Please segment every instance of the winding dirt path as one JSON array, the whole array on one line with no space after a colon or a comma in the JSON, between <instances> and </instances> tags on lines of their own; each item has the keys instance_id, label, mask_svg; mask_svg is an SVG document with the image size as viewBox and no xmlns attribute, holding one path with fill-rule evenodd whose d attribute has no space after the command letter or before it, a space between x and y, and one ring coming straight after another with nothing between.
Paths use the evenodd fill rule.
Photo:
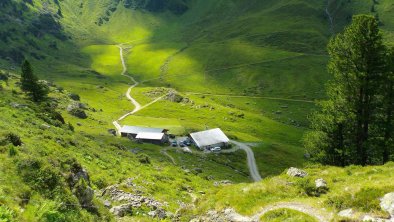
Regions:
<instances>
[{"instance_id":1,"label":"winding dirt path","mask_svg":"<svg viewBox=\"0 0 394 222\"><path fill-rule=\"evenodd\" d=\"M254 153L252 149L247 145L243 143L232 140L231 143L235 144L237 146L241 149L245 151L247 155L247 162L250 173L250 175L253 180L253 181L257 182L262 180L262 178L259 172L254 155Z\"/></svg>"},{"instance_id":2,"label":"winding dirt path","mask_svg":"<svg viewBox=\"0 0 394 222\"><path fill-rule=\"evenodd\" d=\"M123 69L121 75L126 77L130 79L134 84L129 87L125 95L128 100L134 105L134 109L132 111L125 114L118 119L112 122L115 127L117 132L117 135L120 135L121 126L118 121L121 121L127 117L134 114L139 111L155 103L163 98L165 96L162 96L143 106L134 99L131 94L131 90L139 85L139 82L138 82L131 76L127 74L127 68L124 57L124 51L123 44L121 44L117 46L119 49L120 57Z\"/></svg>"}]
</instances>

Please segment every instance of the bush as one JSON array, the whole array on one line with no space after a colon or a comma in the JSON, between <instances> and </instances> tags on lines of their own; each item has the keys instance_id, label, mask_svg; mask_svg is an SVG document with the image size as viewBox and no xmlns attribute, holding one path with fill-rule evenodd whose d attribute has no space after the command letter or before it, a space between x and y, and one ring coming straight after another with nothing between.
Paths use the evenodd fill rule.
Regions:
<instances>
[{"instance_id":1,"label":"bush","mask_svg":"<svg viewBox=\"0 0 394 222\"><path fill-rule=\"evenodd\" d=\"M13 220L14 214L14 212L5 206L0 206L0 221L3 222L10 222L15 220Z\"/></svg>"},{"instance_id":2,"label":"bush","mask_svg":"<svg viewBox=\"0 0 394 222\"><path fill-rule=\"evenodd\" d=\"M70 95L69 93L69 97L73 100L76 101L80 101L80 96L77 94L71 93Z\"/></svg>"},{"instance_id":3,"label":"bush","mask_svg":"<svg viewBox=\"0 0 394 222\"><path fill-rule=\"evenodd\" d=\"M17 151L14 146L10 146L9 149L9 156L12 157L16 155L17 155Z\"/></svg>"},{"instance_id":4,"label":"bush","mask_svg":"<svg viewBox=\"0 0 394 222\"><path fill-rule=\"evenodd\" d=\"M14 145L15 146L21 146L22 144L22 142L19 136L13 133L9 133L6 137L8 141Z\"/></svg>"},{"instance_id":5,"label":"bush","mask_svg":"<svg viewBox=\"0 0 394 222\"><path fill-rule=\"evenodd\" d=\"M35 190L47 196L52 197L53 195L53 191L58 188L62 188L62 182L60 174L53 169L53 167L47 166L42 166L42 164L39 160L35 159L28 159L18 164L18 170L22 177L24 181L28 184Z\"/></svg>"},{"instance_id":6,"label":"bush","mask_svg":"<svg viewBox=\"0 0 394 222\"><path fill-rule=\"evenodd\" d=\"M302 191L304 193L309 196L314 197L318 197L322 194L316 187L313 181L308 178L306 179L302 178L304 179L299 179L296 183L296 184Z\"/></svg>"},{"instance_id":7,"label":"bush","mask_svg":"<svg viewBox=\"0 0 394 222\"><path fill-rule=\"evenodd\" d=\"M108 182L103 178L99 178L99 179L93 181L93 183L98 189L102 189L107 187L108 186Z\"/></svg>"},{"instance_id":8,"label":"bush","mask_svg":"<svg viewBox=\"0 0 394 222\"><path fill-rule=\"evenodd\" d=\"M148 155L144 154L138 154L137 159L138 157L139 162L143 164L149 164L151 163L150 158Z\"/></svg>"}]
</instances>

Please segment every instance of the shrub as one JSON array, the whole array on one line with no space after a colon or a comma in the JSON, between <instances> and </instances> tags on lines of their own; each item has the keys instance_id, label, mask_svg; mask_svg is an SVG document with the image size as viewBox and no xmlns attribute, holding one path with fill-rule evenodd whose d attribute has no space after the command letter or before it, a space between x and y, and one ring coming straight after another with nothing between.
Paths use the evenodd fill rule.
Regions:
<instances>
[{"instance_id":1,"label":"shrub","mask_svg":"<svg viewBox=\"0 0 394 222\"><path fill-rule=\"evenodd\" d=\"M93 181L93 183L97 188L102 189L107 187L108 186L108 182L103 178L99 178L99 179Z\"/></svg>"},{"instance_id":2,"label":"shrub","mask_svg":"<svg viewBox=\"0 0 394 222\"><path fill-rule=\"evenodd\" d=\"M54 192L56 188L62 187L62 183L60 174L53 169L55 168L48 166L42 166L42 164L39 160L32 158L33 159L28 159L18 164L18 170L22 177L24 181L28 184L35 190L47 196L52 197Z\"/></svg>"},{"instance_id":3,"label":"shrub","mask_svg":"<svg viewBox=\"0 0 394 222\"><path fill-rule=\"evenodd\" d=\"M69 121L68 125L68 129L73 132L74 132L74 127Z\"/></svg>"},{"instance_id":4,"label":"shrub","mask_svg":"<svg viewBox=\"0 0 394 222\"><path fill-rule=\"evenodd\" d=\"M15 220L13 220L14 214L14 212L7 207L5 206L0 206L0 221L3 222L10 222Z\"/></svg>"},{"instance_id":5,"label":"shrub","mask_svg":"<svg viewBox=\"0 0 394 222\"><path fill-rule=\"evenodd\" d=\"M139 162L143 164L149 164L151 163L150 158L148 155L144 154L138 154L137 159L138 157Z\"/></svg>"},{"instance_id":6,"label":"shrub","mask_svg":"<svg viewBox=\"0 0 394 222\"><path fill-rule=\"evenodd\" d=\"M309 196L316 197L320 196L322 193L318 190L313 182L313 181L308 178L306 179L299 179L296 183L298 187L302 190L302 192Z\"/></svg>"},{"instance_id":7,"label":"shrub","mask_svg":"<svg viewBox=\"0 0 394 222\"><path fill-rule=\"evenodd\" d=\"M379 210L380 208L380 202L379 198L383 197L385 195L385 191L381 189L377 188L362 188L360 191L355 194L352 205L364 211L365 212L369 212L372 210Z\"/></svg>"},{"instance_id":8,"label":"shrub","mask_svg":"<svg viewBox=\"0 0 394 222\"><path fill-rule=\"evenodd\" d=\"M71 93L70 95L69 93L69 97L73 100L76 101L80 101L80 96L77 94Z\"/></svg>"},{"instance_id":9,"label":"shrub","mask_svg":"<svg viewBox=\"0 0 394 222\"><path fill-rule=\"evenodd\" d=\"M9 156L12 157L16 155L17 155L17 151L14 146L11 145L9 148Z\"/></svg>"},{"instance_id":10,"label":"shrub","mask_svg":"<svg viewBox=\"0 0 394 222\"><path fill-rule=\"evenodd\" d=\"M9 133L6 137L9 142L10 142L15 146L21 146L22 144L22 142L19 136L13 133Z\"/></svg>"}]
</instances>

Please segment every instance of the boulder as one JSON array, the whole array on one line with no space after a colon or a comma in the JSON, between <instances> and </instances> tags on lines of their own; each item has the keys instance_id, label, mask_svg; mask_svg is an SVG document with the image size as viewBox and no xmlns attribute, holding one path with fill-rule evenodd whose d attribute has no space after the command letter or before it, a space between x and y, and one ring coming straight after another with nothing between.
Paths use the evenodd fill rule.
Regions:
<instances>
[{"instance_id":1,"label":"boulder","mask_svg":"<svg viewBox=\"0 0 394 222\"><path fill-rule=\"evenodd\" d=\"M389 213L391 217L391 219L394 219L394 192L386 194L381 200L380 205L382 209L383 210Z\"/></svg>"},{"instance_id":2,"label":"boulder","mask_svg":"<svg viewBox=\"0 0 394 222\"><path fill-rule=\"evenodd\" d=\"M112 206L111 202L107 200L105 200L104 203L103 203L106 208L111 208Z\"/></svg>"},{"instance_id":3,"label":"boulder","mask_svg":"<svg viewBox=\"0 0 394 222\"><path fill-rule=\"evenodd\" d=\"M317 189L327 189L327 183L324 179L320 178L315 180L315 184Z\"/></svg>"},{"instance_id":4,"label":"boulder","mask_svg":"<svg viewBox=\"0 0 394 222\"><path fill-rule=\"evenodd\" d=\"M338 214L338 216L348 218L352 218L354 214L353 209L347 209L340 211Z\"/></svg>"},{"instance_id":5,"label":"boulder","mask_svg":"<svg viewBox=\"0 0 394 222\"><path fill-rule=\"evenodd\" d=\"M221 180L223 181L218 181L214 182L214 186L216 187L222 185L229 185L233 184L233 182L229 180Z\"/></svg>"},{"instance_id":6,"label":"boulder","mask_svg":"<svg viewBox=\"0 0 394 222\"><path fill-rule=\"evenodd\" d=\"M74 188L73 192L78 199L80 203L83 208L88 208L94 205L93 204L92 202L94 197L94 191L91 187L84 185L78 185Z\"/></svg>"},{"instance_id":7,"label":"boulder","mask_svg":"<svg viewBox=\"0 0 394 222\"><path fill-rule=\"evenodd\" d=\"M82 119L86 119L87 117L87 115L84 110L87 109L87 105L79 102L73 102L67 106L67 111L72 115Z\"/></svg>"},{"instance_id":8,"label":"boulder","mask_svg":"<svg viewBox=\"0 0 394 222\"><path fill-rule=\"evenodd\" d=\"M287 174L288 175L292 177L300 177L302 178L307 176L308 175L307 172L297 168L292 167L288 169Z\"/></svg>"},{"instance_id":9,"label":"boulder","mask_svg":"<svg viewBox=\"0 0 394 222\"><path fill-rule=\"evenodd\" d=\"M234 209L230 208L223 210L224 216L227 220L227 221L242 222L255 222L251 218L243 216L237 213Z\"/></svg>"},{"instance_id":10,"label":"boulder","mask_svg":"<svg viewBox=\"0 0 394 222\"><path fill-rule=\"evenodd\" d=\"M110 211L113 214L118 217L123 217L127 215L132 215L132 208L131 204L121 204L123 205L116 206L111 208Z\"/></svg>"}]
</instances>

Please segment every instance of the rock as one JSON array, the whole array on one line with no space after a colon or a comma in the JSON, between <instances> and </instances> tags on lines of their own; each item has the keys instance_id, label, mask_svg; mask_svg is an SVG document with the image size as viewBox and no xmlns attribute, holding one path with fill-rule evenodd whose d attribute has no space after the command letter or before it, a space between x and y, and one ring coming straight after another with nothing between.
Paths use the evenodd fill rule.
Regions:
<instances>
[{"instance_id":1,"label":"rock","mask_svg":"<svg viewBox=\"0 0 394 222\"><path fill-rule=\"evenodd\" d=\"M365 215L363 216L361 221L366 222L392 222L389 220L387 220L379 218L372 217L371 215Z\"/></svg>"},{"instance_id":2,"label":"rock","mask_svg":"<svg viewBox=\"0 0 394 222\"><path fill-rule=\"evenodd\" d=\"M382 209L383 210L389 213L391 217L391 219L394 219L394 192L386 194L381 200L380 205Z\"/></svg>"},{"instance_id":3,"label":"rock","mask_svg":"<svg viewBox=\"0 0 394 222\"><path fill-rule=\"evenodd\" d=\"M43 130L51 128L51 126L47 124L42 124L40 127L40 129L44 129Z\"/></svg>"},{"instance_id":4,"label":"rock","mask_svg":"<svg viewBox=\"0 0 394 222\"><path fill-rule=\"evenodd\" d=\"M315 180L315 184L317 189L326 189L327 187L327 183L324 179L320 178Z\"/></svg>"},{"instance_id":5,"label":"rock","mask_svg":"<svg viewBox=\"0 0 394 222\"><path fill-rule=\"evenodd\" d=\"M223 212L219 212L212 210L208 211L206 215L203 216L198 218L195 218L191 221L200 222L257 222L258 220L243 216L235 212L235 210L231 208L229 208L222 211Z\"/></svg>"},{"instance_id":6,"label":"rock","mask_svg":"<svg viewBox=\"0 0 394 222\"><path fill-rule=\"evenodd\" d=\"M90 178L88 173L85 169L81 168L75 168L77 169L73 169L68 179L68 182L70 187L74 187L82 177L90 186Z\"/></svg>"},{"instance_id":7,"label":"rock","mask_svg":"<svg viewBox=\"0 0 394 222\"><path fill-rule=\"evenodd\" d=\"M204 171L200 168L194 168L193 171L195 174L199 174L203 172Z\"/></svg>"},{"instance_id":8,"label":"rock","mask_svg":"<svg viewBox=\"0 0 394 222\"><path fill-rule=\"evenodd\" d=\"M83 209L84 208L89 208L94 205L93 204L92 202L94 197L94 190L90 187L85 184L79 184L74 188L73 192L78 199Z\"/></svg>"},{"instance_id":9,"label":"rock","mask_svg":"<svg viewBox=\"0 0 394 222\"><path fill-rule=\"evenodd\" d=\"M233 184L233 182L229 180L221 180L223 181L218 181L214 182L214 186L217 186L215 187L222 185L229 185Z\"/></svg>"},{"instance_id":10,"label":"rock","mask_svg":"<svg viewBox=\"0 0 394 222\"><path fill-rule=\"evenodd\" d=\"M162 209L156 209L158 210L151 211L147 214L151 217L161 219L165 219L167 217L167 213Z\"/></svg>"},{"instance_id":11,"label":"rock","mask_svg":"<svg viewBox=\"0 0 394 222\"><path fill-rule=\"evenodd\" d=\"M86 119L87 117L87 115L84 110L87 109L87 105L79 102L74 102L67 106L67 111L72 115L82 119Z\"/></svg>"},{"instance_id":12,"label":"rock","mask_svg":"<svg viewBox=\"0 0 394 222\"><path fill-rule=\"evenodd\" d=\"M26 108L27 106L28 105L20 104L19 104L15 102L11 102L10 105L11 107L19 109L22 108Z\"/></svg>"},{"instance_id":13,"label":"rock","mask_svg":"<svg viewBox=\"0 0 394 222\"><path fill-rule=\"evenodd\" d=\"M287 175L294 177L300 177L302 178L308 175L307 172L300 169L299 169L292 167L287 171Z\"/></svg>"},{"instance_id":14,"label":"rock","mask_svg":"<svg viewBox=\"0 0 394 222\"><path fill-rule=\"evenodd\" d=\"M107 200L105 200L104 203L103 203L106 208L111 208L112 206L111 202Z\"/></svg>"},{"instance_id":15,"label":"rock","mask_svg":"<svg viewBox=\"0 0 394 222\"><path fill-rule=\"evenodd\" d=\"M113 214L118 217L123 217L127 215L132 215L132 208L131 204L121 204L123 205L116 206L111 208L110 211Z\"/></svg>"},{"instance_id":16,"label":"rock","mask_svg":"<svg viewBox=\"0 0 394 222\"><path fill-rule=\"evenodd\" d=\"M107 132L112 135L116 136L117 133L115 129L108 129Z\"/></svg>"},{"instance_id":17,"label":"rock","mask_svg":"<svg viewBox=\"0 0 394 222\"><path fill-rule=\"evenodd\" d=\"M352 209L347 209L340 211L338 214L338 216L342 217L351 218L353 217L354 213Z\"/></svg>"},{"instance_id":18,"label":"rock","mask_svg":"<svg viewBox=\"0 0 394 222\"><path fill-rule=\"evenodd\" d=\"M235 212L235 210L231 208L229 208L224 210L224 217L228 220L226 221L241 222L250 222L255 221L251 219L251 218L243 216Z\"/></svg>"}]
</instances>

